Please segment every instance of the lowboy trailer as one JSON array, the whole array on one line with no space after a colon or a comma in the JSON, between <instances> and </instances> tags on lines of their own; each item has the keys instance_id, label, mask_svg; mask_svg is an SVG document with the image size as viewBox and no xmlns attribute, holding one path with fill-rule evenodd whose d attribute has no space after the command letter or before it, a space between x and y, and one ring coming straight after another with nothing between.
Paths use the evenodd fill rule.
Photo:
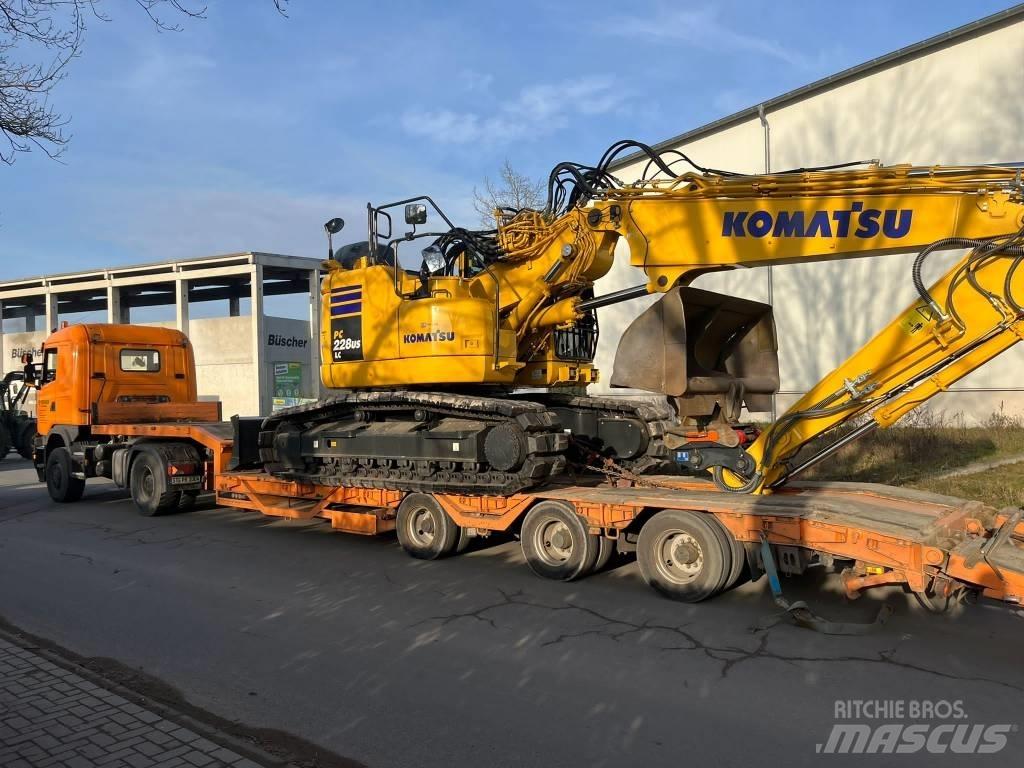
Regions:
<instances>
[{"instance_id":1,"label":"lowboy trailer","mask_svg":"<svg viewBox=\"0 0 1024 768\"><path fill-rule=\"evenodd\" d=\"M402 547L415 558L434 559L461 552L474 536L517 534L527 563L538 575L558 580L576 580L603 567L615 553L635 552L645 581L660 592L681 601L702 601L766 571L798 575L814 564L840 568L847 593L851 598L874 586L901 585L926 599L949 597L966 590L1018 605L1024 597L1024 526L1021 509L994 510L980 503L881 485L845 483L790 483L768 496L725 493L709 480L671 475L642 476L625 480L587 474L514 495L465 495L374 487L373 478L361 478L358 485L329 485L287 479L265 471L259 459L260 418L220 419L219 403L201 402L196 398L192 352L186 336L169 329L79 325L60 330L46 341L38 396L40 432L34 455L36 468L55 502L72 502L81 498L87 478L106 477L128 490L142 515L158 515L188 506L201 492L213 492L216 504L288 519L324 518L336 529L367 536L395 530Z\"/></svg>"}]
</instances>

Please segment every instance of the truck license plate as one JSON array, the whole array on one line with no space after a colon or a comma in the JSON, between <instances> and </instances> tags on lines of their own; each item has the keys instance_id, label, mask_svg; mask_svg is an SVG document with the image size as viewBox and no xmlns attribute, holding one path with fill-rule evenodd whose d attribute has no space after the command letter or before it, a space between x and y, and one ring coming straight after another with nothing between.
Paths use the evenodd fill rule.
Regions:
<instances>
[{"instance_id":1,"label":"truck license plate","mask_svg":"<svg viewBox=\"0 0 1024 768\"><path fill-rule=\"evenodd\" d=\"M202 475L177 475L168 477L170 485L200 485L202 481Z\"/></svg>"}]
</instances>

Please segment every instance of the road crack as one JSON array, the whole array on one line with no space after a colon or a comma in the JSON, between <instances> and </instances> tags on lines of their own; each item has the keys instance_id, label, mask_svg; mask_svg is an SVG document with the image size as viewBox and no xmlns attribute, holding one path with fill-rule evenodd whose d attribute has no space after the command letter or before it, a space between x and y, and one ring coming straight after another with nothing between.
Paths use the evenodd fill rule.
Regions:
<instances>
[{"instance_id":1,"label":"road crack","mask_svg":"<svg viewBox=\"0 0 1024 768\"><path fill-rule=\"evenodd\" d=\"M895 658L899 646L880 650L873 654L817 655L797 655L774 651L768 646L776 627L757 630L758 638L755 647L748 648L727 644L718 645L700 640L687 624L675 625L646 621L638 622L607 615L598 610L567 601L561 605L551 605L527 599L522 591L509 592L499 589L501 599L470 610L429 617L414 623L412 627L436 622L439 628L464 619L472 619L499 631L497 613L512 607L532 608L553 613L571 611L597 620L600 624L579 630L562 632L540 643L540 647L550 647L588 637L595 637L618 642L632 635L662 633L676 640L671 644L659 644L658 652L696 652L720 664L719 677L724 680L740 665L746 662L768 660L794 666L810 664L857 663L900 668L940 678L962 682L979 682L1024 693L1024 686L1006 680L961 674Z\"/></svg>"}]
</instances>

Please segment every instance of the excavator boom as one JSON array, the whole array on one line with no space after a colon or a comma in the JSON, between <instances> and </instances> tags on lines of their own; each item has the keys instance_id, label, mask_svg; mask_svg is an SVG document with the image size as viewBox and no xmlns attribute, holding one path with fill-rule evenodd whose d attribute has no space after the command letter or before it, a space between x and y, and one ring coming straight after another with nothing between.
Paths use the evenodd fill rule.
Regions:
<instances>
[{"instance_id":1,"label":"excavator boom","mask_svg":"<svg viewBox=\"0 0 1024 768\"><path fill-rule=\"evenodd\" d=\"M662 152L628 140L612 146L594 167L564 162L553 169L544 210L497 210L495 230L473 231L456 227L427 196L369 208L368 240L333 251L322 286L322 381L342 393L317 405L277 413L264 424L260 456L270 470L289 479L330 484L355 477L373 487L510 494L543 483L571 465L635 473L681 468L711 474L725 489L766 494L814 460L797 456L810 440L859 418L886 426L1022 338L1024 288L1017 286L1024 216L1019 169L994 166L943 167L885 166L872 162L751 176L699 166L680 152ZM779 386L777 333L770 305L700 289L692 283L705 273L920 251L919 263L935 250L958 248L971 251L948 275L926 291L917 265L911 278L921 298L764 431L740 420L746 412L765 412ZM622 334L611 384L665 395L673 408L583 395L600 376L594 365L600 307L650 294L664 294ZM624 254L647 278L642 284L597 297L594 286ZM609 171L615 156L633 148L649 159L641 180L624 184ZM448 227L443 232L418 231L432 205ZM392 236L391 210L404 204L409 233ZM418 270L407 256L418 238L430 239ZM327 233L336 234L342 222L331 220Z\"/></svg>"}]
</instances>

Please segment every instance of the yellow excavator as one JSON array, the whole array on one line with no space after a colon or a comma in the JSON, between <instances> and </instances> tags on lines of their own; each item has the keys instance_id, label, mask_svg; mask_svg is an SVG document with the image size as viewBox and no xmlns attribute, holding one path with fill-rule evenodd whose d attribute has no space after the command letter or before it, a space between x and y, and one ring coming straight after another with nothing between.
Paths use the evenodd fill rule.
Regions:
<instances>
[{"instance_id":1,"label":"yellow excavator","mask_svg":"<svg viewBox=\"0 0 1024 768\"><path fill-rule=\"evenodd\" d=\"M260 458L274 474L328 484L476 494L512 494L572 471L596 470L628 477L654 472L710 473L722 490L765 494L875 426L887 426L1024 338L1024 208L1020 168L1001 166L939 167L885 166L873 161L752 176L700 166L682 153L624 140L611 146L595 166L561 162L550 174L544 210L498 210L493 230L460 229L426 196L368 208L368 239L333 250L332 238L344 226L340 218L327 222L329 257L322 286L321 381L336 393L314 404L279 411L261 425ZM910 279L918 296L892 322L763 430L742 421L744 413L767 411L779 384L777 342L771 306L692 287L695 277L716 271L917 251ZM599 379L594 362L599 308L649 294L664 295L635 319L620 339L610 384L665 396L655 400L588 397L586 387ZM646 283L597 297L593 288L618 256L644 271ZM967 250L954 267L929 286L922 277L930 254L943 249ZM636 153L647 166L638 181L622 182L608 169L625 152ZM812 440L832 431L843 436L810 457L800 451ZM392 212L402 207L409 232L394 234ZM430 208L445 224L436 231L423 230ZM621 240L629 254L616 255Z\"/></svg>"}]
</instances>

